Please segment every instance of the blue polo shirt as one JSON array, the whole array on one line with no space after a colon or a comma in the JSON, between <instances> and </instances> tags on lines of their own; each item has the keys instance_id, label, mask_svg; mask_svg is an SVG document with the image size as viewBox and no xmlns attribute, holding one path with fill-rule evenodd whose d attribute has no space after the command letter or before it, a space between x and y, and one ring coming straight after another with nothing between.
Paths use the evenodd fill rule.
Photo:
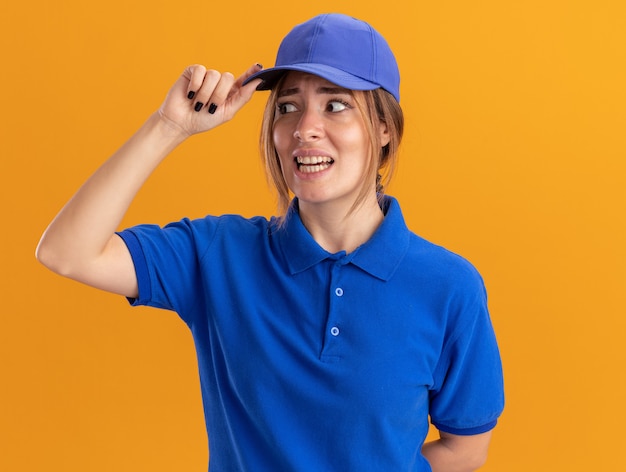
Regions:
<instances>
[{"instance_id":1,"label":"blue polo shirt","mask_svg":"<svg viewBox=\"0 0 626 472\"><path fill-rule=\"evenodd\" d=\"M296 199L291 205L284 226L276 218L225 216L181 221L162 228L148 224L120 232L131 253L138 277L139 297L131 302L176 311L192 331L197 353L210 453L209 471L300 472L345 471L431 471L421 452L430 420L441 431L464 435L482 433L494 427L504 405L501 362L487 307L486 294L481 277L468 261L411 233L406 226L396 199L385 197L383 222L369 241L351 253L328 253L313 240L299 217Z\"/></svg>"}]
</instances>

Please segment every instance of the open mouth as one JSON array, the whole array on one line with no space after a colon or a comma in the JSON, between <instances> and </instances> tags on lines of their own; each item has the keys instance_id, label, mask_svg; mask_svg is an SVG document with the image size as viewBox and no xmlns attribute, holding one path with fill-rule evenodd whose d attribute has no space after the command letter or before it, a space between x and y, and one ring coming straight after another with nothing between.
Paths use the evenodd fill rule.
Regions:
<instances>
[{"instance_id":1,"label":"open mouth","mask_svg":"<svg viewBox=\"0 0 626 472\"><path fill-rule=\"evenodd\" d=\"M298 170L304 173L313 173L322 171L327 169L334 163L333 159L327 156L298 156L294 159L298 167Z\"/></svg>"}]
</instances>

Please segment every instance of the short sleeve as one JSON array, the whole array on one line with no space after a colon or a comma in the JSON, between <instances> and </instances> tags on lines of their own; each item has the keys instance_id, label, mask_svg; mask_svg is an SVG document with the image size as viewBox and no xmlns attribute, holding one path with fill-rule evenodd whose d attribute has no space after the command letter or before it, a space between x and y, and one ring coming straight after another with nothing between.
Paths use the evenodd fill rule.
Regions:
<instances>
[{"instance_id":1,"label":"short sleeve","mask_svg":"<svg viewBox=\"0 0 626 472\"><path fill-rule=\"evenodd\" d=\"M127 245L133 261L138 282L139 294L137 299L129 299L133 305L145 305L175 311L182 315L195 303L197 295L202 293L200 262L203 253L211 240L215 224L211 224L211 220L207 219L195 223L185 219L162 228L155 225L139 225L117 233Z\"/></svg>"},{"instance_id":2,"label":"short sleeve","mask_svg":"<svg viewBox=\"0 0 626 472\"><path fill-rule=\"evenodd\" d=\"M494 332L487 308L486 294L483 287L472 302L461 307L465 311L458 319L463 320L444 345L440 360L435 371L435 384L430 396L430 411L431 421L439 430L453 434L464 435L478 434L489 431L495 426L504 406L503 378L501 360Z\"/></svg>"}]
</instances>

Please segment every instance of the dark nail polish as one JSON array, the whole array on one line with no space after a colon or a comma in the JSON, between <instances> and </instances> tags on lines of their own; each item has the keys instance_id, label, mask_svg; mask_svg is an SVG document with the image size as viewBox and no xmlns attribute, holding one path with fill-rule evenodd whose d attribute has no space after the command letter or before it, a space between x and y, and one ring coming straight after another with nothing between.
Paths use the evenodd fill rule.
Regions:
<instances>
[{"instance_id":1,"label":"dark nail polish","mask_svg":"<svg viewBox=\"0 0 626 472\"><path fill-rule=\"evenodd\" d=\"M189 91L188 95L187 96L188 99L193 99L193 98L195 95L195 91Z\"/></svg>"},{"instance_id":2,"label":"dark nail polish","mask_svg":"<svg viewBox=\"0 0 626 472\"><path fill-rule=\"evenodd\" d=\"M214 114L218 107L216 104L212 103L211 103L208 109L208 111L210 114Z\"/></svg>"},{"instance_id":3,"label":"dark nail polish","mask_svg":"<svg viewBox=\"0 0 626 472\"><path fill-rule=\"evenodd\" d=\"M196 102L194 109L197 113L198 112L202 109L203 105L203 103L201 102Z\"/></svg>"},{"instance_id":4,"label":"dark nail polish","mask_svg":"<svg viewBox=\"0 0 626 472\"><path fill-rule=\"evenodd\" d=\"M261 69L263 68L263 65L259 63L255 63L257 64L255 65Z\"/></svg>"}]
</instances>

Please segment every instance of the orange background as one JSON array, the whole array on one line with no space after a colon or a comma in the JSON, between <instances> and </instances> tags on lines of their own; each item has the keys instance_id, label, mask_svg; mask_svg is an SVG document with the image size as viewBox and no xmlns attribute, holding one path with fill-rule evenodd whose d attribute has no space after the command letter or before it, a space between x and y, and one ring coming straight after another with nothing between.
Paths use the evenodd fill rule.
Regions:
<instances>
[{"instance_id":1,"label":"orange background","mask_svg":"<svg viewBox=\"0 0 626 472\"><path fill-rule=\"evenodd\" d=\"M238 74L254 62L272 65L279 41L293 25L325 10L345 12L369 21L388 39L400 62L407 127L400 167L391 192L399 198L412 230L469 258L485 277L505 368L507 407L493 438L487 472L626 470L623 448L626 388L626 243L626 8L621 0L406 1L402 4L359 0L302 2L132 1L37 0L4 4L0 20L3 71L0 77L0 197L3 219L0 284L0 471L206 471L207 452L194 350L188 330L175 314L152 309L131 309L123 299L57 277L38 264L32 255L42 230L82 181L143 122L187 64L197 62ZM140 193L124 224L159 223L211 213L272 214L275 203L262 175L255 148L265 94L258 94L231 124L184 144L162 165Z\"/></svg>"}]
</instances>

